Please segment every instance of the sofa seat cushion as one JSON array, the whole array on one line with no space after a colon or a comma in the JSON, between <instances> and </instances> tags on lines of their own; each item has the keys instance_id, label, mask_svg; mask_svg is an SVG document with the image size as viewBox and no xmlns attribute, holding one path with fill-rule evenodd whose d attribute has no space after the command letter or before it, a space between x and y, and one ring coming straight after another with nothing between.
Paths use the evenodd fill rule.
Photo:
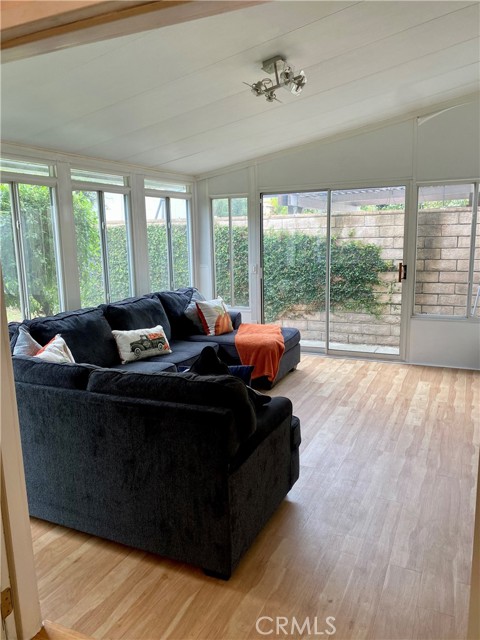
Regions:
<instances>
[{"instance_id":1,"label":"sofa seat cushion","mask_svg":"<svg viewBox=\"0 0 480 640\"><path fill-rule=\"evenodd\" d=\"M256 430L256 416L248 396L245 384L240 380L230 375L220 376L201 376L191 373L165 373L151 374L131 373L124 371L102 369L91 373L87 389L91 392L173 403L206 407L229 409L232 413L233 428L229 442L229 454L233 455L238 449L241 443L250 437Z\"/></svg>"},{"instance_id":2,"label":"sofa seat cushion","mask_svg":"<svg viewBox=\"0 0 480 640\"><path fill-rule=\"evenodd\" d=\"M51 317L34 319L25 321L32 337L42 345L46 344L57 334L61 334L73 355L75 362L92 364L103 367L109 367L119 363L120 359L111 328L100 308L86 308L76 311L64 312Z\"/></svg>"},{"instance_id":3,"label":"sofa seat cushion","mask_svg":"<svg viewBox=\"0 0 480 640\"><path fill-rule=\"evenodd\" d=\"M291 420L292 410L292 403L287 397L273 397L270 402L263 407L256 410L256 416L257 424L255 432L251 437L242 444L234 458L231 460L230 469L232 471L239 467L252 453L265 438L285 420Z\"/></svg>"},{"instance_id":4,"label":"sofa seat cushion","mask_svg":"<svg viewBox=\"0 0 480 640\"><path fill-rule=\"evenodd\" d=\"M154 361L164 360L174 364L177 366L188 366L192 365L201 353L204 347L209 346L213 346L216 352L218 349L217 345L205 342L193 342L181 340L171 340L170 345L172 353L161 356L155 356L149 359L150 362Z\"/></svg>"},{"instance_id":5,"label":"sofa seat cushion","mask_svg":"<svg viewBox=\"0 0 480 640\"><path fill-rule=\"evenodd\" d=\"M153 373L151 374L162 372L176 372L176 368L175 364L166 361L157 357L154 363L150 358L148 361L135 361L124 364L115 365L112 369L123 371L141 373Z\"/></svg>"},{"instance_id":6,"label":"sofa seat cushion","mask_svg":"<svg viewBox=\"0 0 480 640\"><path fill-rule=\"evenodd\" d=\"M232 333L212 336L200 335L192 335L188 337L188 341L195 342L202 342L219 345L219 355L227 364L240 363L239 355L235 346L235 336L237 332L235 329ZM285 344L285 353L297 345L300 340L300 333L298 329L290 327L282 327L281 331Z\"/></svg>"},{"instance_id":7,"label":"sofa seat cushion","mask_svg":"<svg viewBox=\"0 0 480 640\"><path fill-rule=\"evenodd\" d=\"M59 388L83 390L87 388L88 380L91 373L100 369L93 365L73 363L56 363L40 360L32 357L24 356L13 356L12 359L14 376L15 382L19 382Z\"/></svg>"},{"instance_id":8,"label":"sofa seat cushion","mask_svg":"<svg viewBox=\"0 0 480 640\"><path fill-rule=\"evenodd\" d=\"M199 335L192 335L188 337L188 341L194 343L203 343L211 346L218 345L220 358L228 364L240 364L238 353L235 347L235 336L237 331L235 330L227 334L213 336Z\"/></svg>"},{"instance_id":9,"label":"sofa seat cushion","mask_svg":"<svg viewBox=\"0 0 480 640\"><path fill-rule=\"evenodd\" d=\"M159 299L155 296L144 296L140 297L130 298L118 302L105 305L100 305L110 326L113 330L126 331L139 329L161 325L168 340L171 338L171 326L164 308Z\"/></svg>"}]
</instances>

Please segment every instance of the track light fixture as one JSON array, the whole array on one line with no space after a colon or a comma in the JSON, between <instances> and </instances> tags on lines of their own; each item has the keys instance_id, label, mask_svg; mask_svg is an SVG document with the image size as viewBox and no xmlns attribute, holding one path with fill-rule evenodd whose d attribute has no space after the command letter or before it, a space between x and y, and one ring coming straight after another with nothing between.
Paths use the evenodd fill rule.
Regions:
<instances>
[{"instance_id":1,"label":"track light fixture","mask_svg":"<svg viewBox=\"0 0 480 640\"><path fill-rule=\"evenodd\" d=\"M251 88L252 93L257 96L265 96L267 102L272 102L275 100L280 102L276 96L276 90L283 87L290 91L294 95L300 94L307 81L305 74L303 70L296 74L292 66L288 64L282 56L278 55L266 60L262 62L262 70L269 74L274 74L275 78L275 82L269 78L265 78L252 84L244 83Z\"/></svg>"}]
</instances>

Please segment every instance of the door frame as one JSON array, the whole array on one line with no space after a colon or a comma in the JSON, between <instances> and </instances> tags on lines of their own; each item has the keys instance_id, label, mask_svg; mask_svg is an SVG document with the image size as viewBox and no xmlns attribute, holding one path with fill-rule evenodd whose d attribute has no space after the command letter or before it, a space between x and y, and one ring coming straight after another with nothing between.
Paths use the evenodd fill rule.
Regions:
<instances>
[{"instance_id":1,"label":"door frame","mask_svg":"<svg viewBox=\"0 0 480 640\"><path fill-rule=\"evenodd\" d=\"M17 408L3 289L3 280L0 267L1 358L1 450L0 454L1 470L1 515L5 538L5 546L14 604L16 635L19 640L26 640L33 637L41 629L42 621L34 560L25 481Z\"/></svg>"},{"instance_id":2,"label":"door frame","mask_svg":"<svg viewBox=\"0 0 480 640\"><path fill-rule=\"evenodd\" d=\"M328 277L326 284L326 327L326 348L316 347L303 347L302 351L342 357L352 357L405 362L407 357L407 349L410 321L413 308L413 289L415 266L416 214L417 196L412 180L402 180L375 182L364 182L344 184L336 184L328 186L297 189L272 189L264 188L258 191L259 213L259 242L258 251L260 268L258 276L259 282L259 302L260 308L258 316L263 324L264 320L264 283L263 272L264 266L263 243L263 196L285 195L291 193L308 193L327 192L327 233L326 237L327 249L326 261L328 274L330 270L331 206L331 195L333 191L389 187L405 187L405 200L403 241L403 264L410 265L406 280L402 284L401 292L402 296L401 301L399 348L399 354L385 354L333 349L329 347L329 315L330 311L329 298L330 289Z\"/></svg>"}]
</instances>

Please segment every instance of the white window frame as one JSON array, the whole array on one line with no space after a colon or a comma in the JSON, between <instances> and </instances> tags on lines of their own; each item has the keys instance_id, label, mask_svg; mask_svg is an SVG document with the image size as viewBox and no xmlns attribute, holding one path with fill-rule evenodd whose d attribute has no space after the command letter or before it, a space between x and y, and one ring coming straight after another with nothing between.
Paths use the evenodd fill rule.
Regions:
<instances>
[{"instance_id":1,"label":"white window frame","mask_svg":"<svg viewBox=\"0 0 480 640\"><path fill-rule=\"evenodd\" d=\"M439 319L449 321L470 321L479 322L479 318L473 315L472 295L473 287L474 262L476 246L476 234L478 215L478 209L480 205L479 199L480 179L467 179L444 180L420 182L416 182L416 215L414 249L415 253L413 262L414 266L412 316L416 319ZM419 196L421 187L438 186L450 186L452 185L473 185L472 218L470 236L470 248L466 303L466 315L453 315L426 313L415 313L417 271L416 267L418 246L418 230Z\"/></svg>"},{"instance_id":2,"label":"white window frame","mask_svg":"<svg viewBox=\"0 0 480 640\"><path fill-rule=\"evenodd\" d=\"M248 305L240 305L236 304L235 296L234 275L234 259L232 259L233 249L233 231L231 205L231 201L235 199L245 199L247 207L247 226L248 222L249 199L248 194L243 193L241 194L215 195L210 197L211 240L213 249L212 256L212 275L215 297L218 297L216 275L215 248L215 241L213 200L228 200L229 243L229 247L230 263L229 267L230 275L230 292L231 306L237 309L250 309L251 301L250 281L249 284L249 301ZM250 253L250 241L249 243L249 255ZM250 264L250 256L249 258L249 266Z\"/></svg>"},{"instance_id":3,"label":"white window frame","mask_svg":"<svg viewBox=\"0 0 480 640\"><path fill-rule=\"evenodd\" d=\"M188 249L189 281L191 285L193 282L193 249L192 226L192 194L188 190L190 185L186 183L182 183L178 182L177 184L185 184L187 191L185 192L150 189L144 188L144 195L145 199L148 197L164 199L165 201L167 235L167 251L168 279L169 287L172 291L175 287L174 276L173 253L173 245L171 215L171 199L185 200L187 212L187 243ZM144 179L155 179L145 175ZM154 288L154 283L150 283L150 289ZM145 214L145 224L148 225L147 220ZM147 254L148 252L148 242L147 244Z\"/></svg>"},{"instance_id":4,"label":"white window frame","mask_svg":"<svg viewBox=\"0 0 480 640\"><path fill-rule=\"evenodd\" d=\"M131 187L127 186L129 181L127 176L119 173L118 175L124 177L124 186L92 181L82 181L72 180L72 199L74 191L80 191L95 192L98 197L98 208L102 263L102 271L104 290L104 299L107 304L111 302L111 292L109 276L108 249L106 233L105 200L105 193L114 193L123 194L124 198L126 231L129 281L129 297L135 294L135 265L133 257L131 207L130 203ZM80 167L72 166L71 170L87 170L84 166ZM100 177L102 172L98 171Z\"/></svg>"},{"instance_id":5,"label":"white window frame","mask_svg":"<svg viewBox=\"0 0 480 640\"><path fill-rule=\"evenodd\" d=\"M65 310L65 291L64 272L62 266L62 248L59 235L58 204L58 181L55 175L55 166L47 161L42 164L50 166L50 176L38 176L16 172L12 173L5 171L1 172L1 183L9 185L11 196L12 218L13 237L17 269L20 306L23 317L27 319L31 317L30 303L28 297L28 291L26 267L22 235L22 225L18 189L18 185L23 184L46 187L50 189L52 210L52 226L54 242L59 302L60 311Z\"/></svg>"}]
</instances>

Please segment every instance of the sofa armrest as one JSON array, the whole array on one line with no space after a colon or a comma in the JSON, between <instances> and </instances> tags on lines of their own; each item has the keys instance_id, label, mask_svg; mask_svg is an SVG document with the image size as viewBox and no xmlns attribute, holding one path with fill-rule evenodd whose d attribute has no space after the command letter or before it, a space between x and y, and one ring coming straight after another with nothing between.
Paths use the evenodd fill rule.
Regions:
<instances>
[{"instance_id":1,"label":"sofa armrest","mask_svg":"<svg viewBox=\"0 0 480 640\"><path fill-rule=\"evenodd\" d=\"M234 330L238 329L242 321L241 311L231 310L229 312Z\"/></svg>"}]
</instances>

